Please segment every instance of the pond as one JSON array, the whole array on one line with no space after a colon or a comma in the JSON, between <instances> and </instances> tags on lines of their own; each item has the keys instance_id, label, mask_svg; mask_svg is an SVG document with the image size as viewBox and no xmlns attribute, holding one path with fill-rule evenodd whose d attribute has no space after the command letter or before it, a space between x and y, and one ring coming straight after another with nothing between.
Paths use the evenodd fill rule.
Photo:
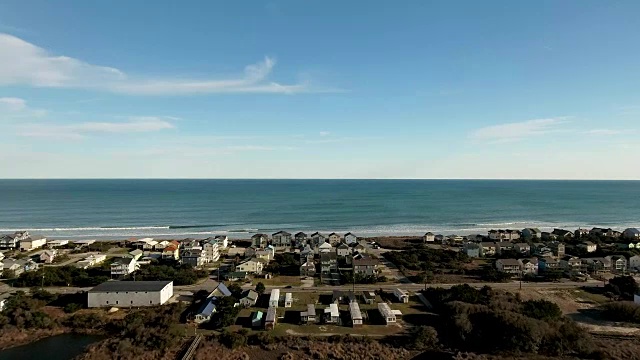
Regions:
<instances>
[{"instance_id":1,"label":"pond","mask_svg":"<svg viewBox=\"0 0 640 360\"><path fill-rule=\"evenodd\" d=\"M42 339L32 343L0 351L0 360L14 360L18 359L23 360L69 360L83 353L85 348L89 345L103 339L99 336L70 334L63 334Z\"/></svg>"}]
</instances>

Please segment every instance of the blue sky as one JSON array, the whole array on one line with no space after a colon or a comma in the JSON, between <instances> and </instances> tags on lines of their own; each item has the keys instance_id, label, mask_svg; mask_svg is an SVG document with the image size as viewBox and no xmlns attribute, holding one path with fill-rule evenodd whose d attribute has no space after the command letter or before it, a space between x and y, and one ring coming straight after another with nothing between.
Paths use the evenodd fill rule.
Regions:
<instances>
[{"instance_id":1,"label":"blue sky","mask_svg":"<svg viewBox=\"0 0 640 360\"><path fill-rule=\"evenodd\" d=\"M636 1L489 1L323 2L299 1L173 2L115 2L4 0L0 6L0 177L7 178L452 178L640 179L638 130L640 111L640 3Z\"/></svg>"}]
</instances>

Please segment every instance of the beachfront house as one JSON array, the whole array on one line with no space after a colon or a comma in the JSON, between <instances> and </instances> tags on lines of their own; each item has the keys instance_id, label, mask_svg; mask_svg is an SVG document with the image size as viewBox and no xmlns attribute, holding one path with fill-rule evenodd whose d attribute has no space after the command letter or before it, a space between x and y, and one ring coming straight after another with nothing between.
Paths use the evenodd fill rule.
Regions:
<instances>
[{"instance_id":1,"label":"beachfront house","mask_svg":"<svg viewBox=\"0 0 640 360\"><path fill-rule=\"evenodd\" d=\"M520 239L520 232L517 230L511 230L509 229L505 230L499 229L501 230L491 230L488 232L488 236L490 240L498 241L502 241L504 240L508 241L512 241Z\"/></svg>"},{"instance_id":2,"label":"beachfront house","mask_svg":"<svg viewBox=\"0 0 640 360\"><path fill-rule=\"evenodd\" d=\"M409 293L406 291L399 288L395 288L393 292L394 296L395 295L399 302L404 303L408 303L409 301Z\"/></svg>"},{"instance_id":3,"label":"beachfront house","mask_svg":"<svg viewBox=\"0 0 640 360\"><path fill-rule=\"evenodd\" d=\"M297 247L303 246L307 244L307 234L303 232L299 232L294 235L294 245Z\"/></svg>"},{"instance_id":4,"label":"beachfront house","mask_svg":"<svg viewBox=\"0 0 640 360\"><path fill-rule=\"evenodd\" d=\"M610 262L611 266L611 271L617 273L625 273L627 269L627 261L625 257L623 256L606 256L605 259L606 259Z\"/></svg>"},{"instance_id":5,"label":"beachfront house","mask_svg":"<svg viewBox=\"0 0 640 360\"><path fill-rule=\"evenodd\" d=\"M321 273L324 274L328 274L339 271L338 270L338 266L337 257L336 253L321 253L320 256Z\"/></svg>"},{"instance_id":6,"label":"beachfront house","mask_svg":"<svg viewBox=\"0 0 640 360\"><path fill-rule=\"evenodd\" d=\"M40 261L44 263L49 264L53 263L54 260L57 255L57 250L53 249L49 250L44 250L40 255Z\"/></svg>"},{"instance_id":7,"label":"beachfront house","mask_svg":"<svg viewBox=\"0 0 640 360\"><path fill-rule=\"evenodd\" d=\"M335 324L339 323L340 317L339 311L338 304L334 303L331 303L324 311L324 319L325 323L331 324Z\"/></svg>"},{"instance_id":8,"label":"beachfront house","mask_svg":"<svg viewBox=\"0 0 640 360\"><path fill-rule=\"evenodd\" d=\"M514 259L497 259L495 265L497 270L501 272L516 275L516 274L520 274L522 265L518 260Z\"/></svg>"},{"instance_id":9,"label":"beachfront house","mask_svg":"<svg viewBox=\"0 0 640 360\"><path fill-rule=\"evenodd\" d=\"M339 243L341 240L341 236L338 234L334 232L330 234L329 233L328 240L331 245L335 245Z\"/></svg>"},{"instance_id":10,"label":"beachfront house","mask_svg":"<svg viewBox=\"0 0 640 360\"><path fill-rule=\"evenodd\" d=\"M30 236L25 239L20 240L20 250L23 251L31 251L42 247L46 244L47 240L46 237L35 235L37 236Z\"/></svg>"},{"instance_id":11,"label":"beachfront house","mask_svg":"<svg viewBox=\"0 0 640 360\"><path fill-rule=\"evenodd\" d=\"M269 242L268 235L259 233L252 236L251 240L252 242L252 246L256 247L257 248L265 248L268 244Z\"/></svg>"},{"instance_id":12,"label":"beachfront house","mask_svg":"<svg viewBox=\"0 0 640 360\"><path fill-rule=\"evenodd\" d=\"M280 290L276 288L271 290L269 301L269 306L272 307L276 307L276 309L279 305L280 297Z\"/></svg>"},{"instance_id":13,"label":"beachfront house","mask_svg":"<svg viewBox=\"0 0 640 360\"><path fill-rule=\"evenodd\" d=\"M523 239L532 240L541 239L541 231L537 228L526 228L521 231L521 235Z\"/></svg>"},{"instance_id":14,"label":"beachfront house","mask_svg":"<svg viewBox=\"0 0 640 360\"><path fill-rule=\"evenodd\" d=\"M349 311L351 319L351 323L353 327L360 326L363 324L363 319L362 314L360 310L359 305L357 302L353 301L353 302L349 303Z\"/></svg>"},{"instance_id":15,"label":"beachfront house","mask_svg":"<svg viewBox=\"0 0 640 360\"><path fill-rule=\"evenodd\" d=\"M76 263L76 267L84 269L86 269L92 266L98 265L106 260L106 255L104 254L94 254L96 255L91 255Z\"/></svg>"},{"instance_id":16,"label":"beachfront house","mask_svg":"<svg viewBox=\"0 0 640 360\"><path fill-rule=\"evenodd\" d=\"M587 229L580 228L574 231L574 238L579 238L586 237L589 235L590 231Z\"/></svg>"},{"instance_id":17,"label":"beachfront house","mask_svg":"<svg viewBox=\"0 0 640 360\"><path fill-rule=\"evenodd\" d=\"M137 249L131 251L127 254L122 256L125 257L129 257L133 258L137 261L138 260L142 257L144 253L143 250Z\"/></svg>"},{"instance_id":18,"label":"beachfront house","mask_svg":"<svg viewBox=\"0 0 640 360\"><path fill-rule=\"evenodd\" d=\"M312 261L306 261L305 263L301 265L300 270L300 276L308 277L312 277L315 276L316 270L316 266L314 262Z\"/></svg>"},{"instance_id":19,"label":"beachfront house","mask_svg":"<svg viewBox=\"0 0 640 360\"><path fill-rule=\"evenodd\" d=\"M99 285L88 291L88 298L87 302L89 308L100 307L131 307L152 306L161 305L167 302L173 295L173 281L108 281Z\"/></svg>"},{"instance_id":20,"label":"beachfront house","mask_svg":"<svg viewBox=\"0 0 640 360\"><path fill-rule=\"evenodd\" d=\"M543 258L539 259L539 271L542 272L547 272L551 271L560 270L561 268L559 260L549 257L545 257L547 258Z\"/></svg>"},{"instance_id":21,"label":"beachfront house","mask_svg":"<svg viewBox=\"0 0 640 360\"><path fill-rule=\"evenodd\" d=\"M236 267L236 271L243 272L251 274L261 274L263 270L265 261L261 259L253 258L240 263Z\"/></svg>"},{"instance_id":22,"label":"beachfront house","mask_svg":"<svg viewBox=\"0 0 640 360\"><path fill-rule=\"evenodd\" d=\"M344 242L349 245L357 243L357 236L350 232L349 232L344 235Z\"/></svg>"},{"instance_id":23,"label":"beachfront house","mask_svg":"<svg viewBox=\"0 0 640 360\"><path fill-rule=\"evenodd\" d=\"M48 241L47 242L47 247L52 248L64 246L69 244L69 240L50 240Z\"/></svg>"},{"instance_id":24,"label":"beachfront house","mask_svg":"<svg viewBox=\"0 0 640 360\"><path fill-rule=\"evenodd\" d=\"M307 310L300 313L301 322L304 324L311 324L316 322L316 312L315 305L313 304L307 304Z\"/></svg>"},{"instance_id":25,"label":"beachfront house","mask_svg":"<svg viewBox=\"0 0 640 360\"><path fill-rule=\"evenodd\" d=\"M352 252L355 254L363 254L367 252L365 246L359 243L355 243L357 244L353 244L352 248Z\"/></svg>"},{"instance_id":26,"label":"beachfront house","mask_svg":"<svg viewBox=\"0 0 640 360\"><path fill-rule=\"evenodd\" d=\"M204 261L208 263L215 262L219 260L220 256L219 249L220 251L220 242L214 238L210 238L205 241L203 245L204 257Z\"/></svg>"},{"instance_id":27,"label":"beachfront house","mask_svg":"<svg viewBox=\"0 0 640 360\"><path fill-rule=\"evenodd\" d=\"M396 316L387 303L381 302L382 303L378 303L378 309L384 320L387 325L391 323L396 323L397 319Z\"/></svg>"},{"instance_id":28,"label":"beachfront house","mask_svg":"<svg viewBox=\"0 0 640 360\"><path fill-rule=\"evenodd\" d=\"M284 231L279 231L273 234L272 235L272 244L275 246L291 246L291 240L292 236L293 235L288 232Z\"/></svg>"},{"instance_id":29,"label":"beachfront house","mask_svg":"<svg viewBox=\"0 0 640 360\"><path fill-rule=\"evenodd\" d=\"M130 274L137 270L137 262L135 258L127 257L123 257L116 260L112 262L110 268L112 276L125 276Z\"/></svg>"},{"instance_id":30,"label":"beachfront house","mask_svg":"<svg viewBox=\"0 0 640 360\"><path fill-rule=\"evenodd\" d=\"M243 292L239 301L240 305L247 307L253 306L255 305L257 301L259 296L258 293L253 290L247 290Z\"/></svg>"},{"instance_id":31,"label":"beachfront house","mask_svg":"<svg viewBox=\"0 0 640 360\"><path fill-rule=\"evenodd\" d=\"M21 241L26 239L30 236L28 232L24 231L18 231L11 234L4 235L0 237L0 249L14 249L18 247Z\"/></svg>"},{"instance_id":32,"label":"beachfront house","mask_svg":"<svg viewBox=\"0 0 640 360\"><path fill-rule=\"evenodd\" d=\"M312 244L314 247L319 246L325 242L326 242L326 237L318 232L316 232L312 234L311 237Z\"/></svg>"},{"instance_id":33,"label":"beachfront house","mask_svg":"<svg viewBox=\"0 0 640 360\"><path fill-rule=\"evenodd\" d=\"M552 231L552 234L557 236L557 238L567 240L567 239L571 239L574 237L574 233L570 231L563 229L559 229L557 228Z\"/></svg>"},{"instance_id":34,"label":"beachfront house","mask_svg":"<svg viewBox=\"0 0 640 360\"><path fill-rule=\"evenodd\" d=\"M616 231L610 228L603 228L595 227L591 229L590 234L602 237L616 238L621 237L622 233L618 231Z\"/></svg>"},{"instance_id":35,"label":"beachfront house","mask_svg":"<svg viewBox=\"0 0 640 360\"><path fill-rule=\"evenodd\" d=\"M578 248L582 249L588 253L595 252L597 249L597 244L594 243L589 241L585 241L577 245Z\"/></svg>"},{"instance_id":36,"label":"beachfront house","mask_svg":"<svg viewBox=\"0 0 640 360\"><path fill-rule=\"evenodd\" d=\"M640 239L640 230L639 230L636 228L628 228L623 231L623 235L622 235L625 239L632 240L636 240Z\"/></svg>"},{"instance_id":37,"label":"beachfront house","mask_svg":"<svg viewBox=\"0 0 640 360\"><path fill-rule=\"evenodd\" d=\"M435 234L431 233L432 232L427 232L423 237L423 241L426 243L433 243L435 240Z\"/></svg>"},{"instance_id":38,"label":"beachfront house","mask_svg":"<svg viewBox=\"0 0 640 360\"><path fill-rule=\"evenodd\" d=\"M217 241L218 241L219 247L222 249L226 249L228 246L228 237L225 235L218 235L213 238Z\"/></svg>"}]
</instances>

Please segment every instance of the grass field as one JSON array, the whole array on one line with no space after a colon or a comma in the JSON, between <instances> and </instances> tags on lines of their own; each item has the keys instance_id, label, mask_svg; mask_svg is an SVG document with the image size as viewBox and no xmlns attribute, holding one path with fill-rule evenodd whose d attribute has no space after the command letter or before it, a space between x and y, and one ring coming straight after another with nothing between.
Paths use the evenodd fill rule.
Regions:
<instances>
[{"instance_id":1,"label":"grass field","mask_svg":"<svg viewBox=\"0 0 640 360\"><path fill-rule=\"evenodd\" d=\"M270 279L254 279L253 283L256 284L261 281L265 286L285 286L289 285L294 286L301 286L301 278L298 276L275 276Z\"/></svg>"}]
</instances>

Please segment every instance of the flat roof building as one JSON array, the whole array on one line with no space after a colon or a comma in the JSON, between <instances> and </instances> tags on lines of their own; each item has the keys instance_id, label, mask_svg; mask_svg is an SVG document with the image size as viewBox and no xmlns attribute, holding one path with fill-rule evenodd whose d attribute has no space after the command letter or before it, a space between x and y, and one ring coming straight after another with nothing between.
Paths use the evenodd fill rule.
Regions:
<instances>
[{"instance_id":1,"label":"flat roof building","mask_svg":"<svg viewBox=\"0 0 640 360\"><path fill-rule=\"evenodd\" d=\"M173 281L108 281L99 285L88 291L88 307L136 307L161 305L167 302L173 295Z\"/></svg>"}]
</instances>

